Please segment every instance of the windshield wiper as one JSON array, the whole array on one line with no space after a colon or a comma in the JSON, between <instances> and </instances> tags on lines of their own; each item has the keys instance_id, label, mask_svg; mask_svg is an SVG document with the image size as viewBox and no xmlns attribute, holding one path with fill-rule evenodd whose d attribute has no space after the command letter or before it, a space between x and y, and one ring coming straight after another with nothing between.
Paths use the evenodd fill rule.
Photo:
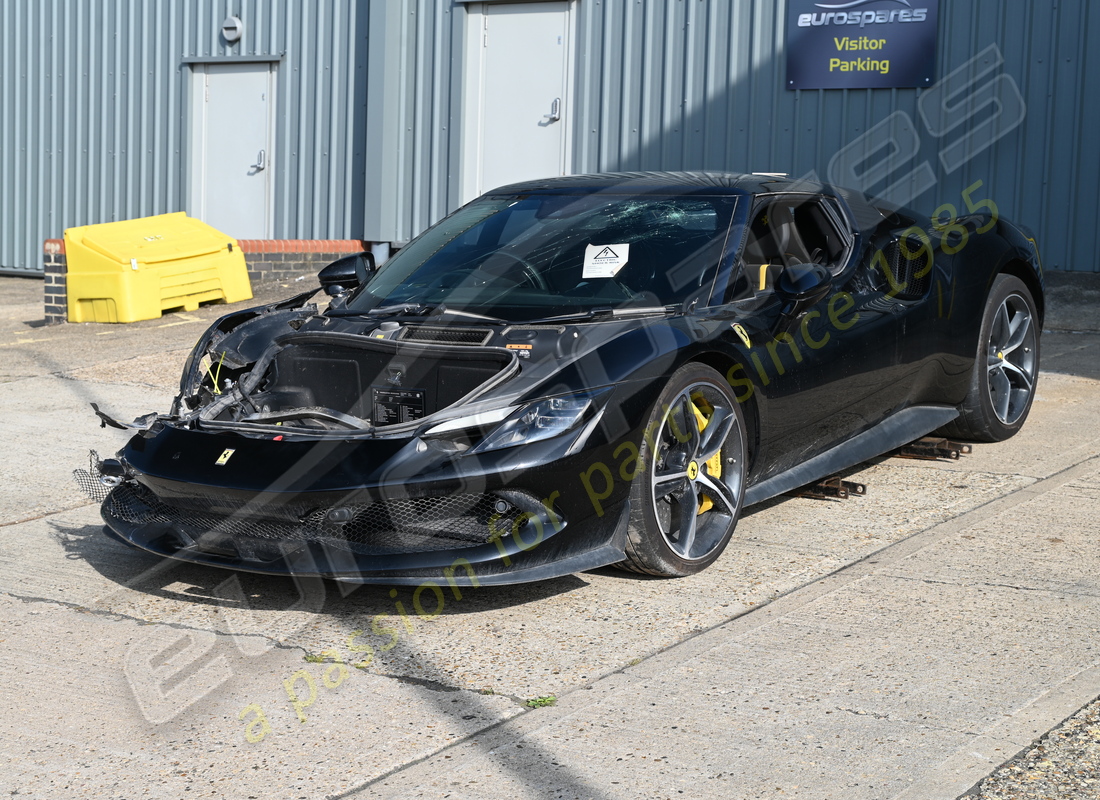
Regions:
<instances>
[{"instance_id":1,"label":"windshield wiper","mask_svg":"<svg viewBox=\"0 0 1100 800\"><path fill-rule=\"evenodd\" d=\"M487 322L505 324L506 320L488 315L448 308L445 304L433 305L410 303L387 306L383 306L361 311L357 310L340 309L330 312L330 316L340 317L355 316L361 316L374 318L407 316L418 317L436 317L445 315L479 320Z\"/></svg>"},{"instance_id":2,"label":"windshield wiper","mask_svg":"<svg viewBox=\"0 0 1100 800\"><path fill-rule=\"evenodd\" d=\"M330 310L325 313L329 316L338 317L364 317L409 316L422 316L429 312L433 307L414 303L407 303L388 306L380 306L365 310L351 309L342 309Z\"/></svg>"},{"instance_id":3,"label":"windshield wiper","mask_svg":"<svg viewBox=\"0 0 1100 800\"><path fill-rule=\"evenodd\" d=\"M602 318L618 318L636 316L644 316L668 313L675 310L679 307L671 304L670 306L636 307L617 308L609 307L598 307L582 312L552 316L524 321L524 324L546 324L562 322L588 320Z\"/></svg>"},{"instance_id":4,"label":"windshield wiper","mask_svg":"<svg viewBox=\"0 0 1100 800\"><path fill-rule=\"evenodd\" d=\"M445 304L442 303L428 311L428 316L438 316L447 315L475 319L483 321L504 324L508 321L501 318L478 313L448 308Z\"/></svg>"}]
</instances>

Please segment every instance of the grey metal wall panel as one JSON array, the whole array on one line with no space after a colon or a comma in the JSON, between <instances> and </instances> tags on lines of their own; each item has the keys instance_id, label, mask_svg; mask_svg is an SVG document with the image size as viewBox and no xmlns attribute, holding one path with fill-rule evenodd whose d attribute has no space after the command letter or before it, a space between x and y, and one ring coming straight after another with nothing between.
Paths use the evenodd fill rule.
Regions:
<instances>
[{"instance_id":1,"label":"grey metal wall panel","mask_svg":"<svg viewBox=\"0 0 1100 800\"><path fill-rule=\"evenodd\" d=\"M186 209L188 185L188 58L278 57L274 236L407 240L458 203L465 5L451 0L105 0L0 0L0 271L39 272L41 241L75 225ZM943 76L995 43L1028 108L1024 122L958 168L946 168L939 153L981 120L937 136L921 117L919 90L826 90L791 92L784 90L786 3L767 0L577 0L573 170L702 168L815 174L827 179L836 154L893 114L904 114L920 150L897 164L890 182L926 163L935 183L910 203L929 211L945 201L960 206L962 189L981 179L1004 215L1037 229L1049 267L1098 271L1097 187L1100 183L1100 150L1087 138L1099 122L1100 54L1086 46L1100 35L1100 8L1081 0L1003 4L995 0L941 1L938 75ZM239 45L227 45L218 34L219 23L232 12L243 18L246 34Z\"/></svg>"},{"instance_id":2,"label":"grey metal wall panel","mask_svg":"<svg viewBox=\"0 0 1100 800\"><path fill-rule=\"evenodd\" d=\"M786 3L761 0L646 0L624 3L601 0L579 0L578 58L574 164L576 172L645 169L717 169L778 172L827 178L835 155L874 127L897 112L920 149L899 159L890 177L870 189L877 192L913 172L912 179L899 188L920 187L919 170L925 163L935 185L906 200L913 206L930 212L945 202L963 210L962 190L980 180L985 184L975 197L993 197L1002 215L1036 230L1048 267L1099 272L1097 221L1100 151L1088 138L1100 121L1100 53L1087 45L1100 35L1100 6L1081 0L1005 4L995 0L941 1L937 75L941 78L995 44L1005 64L971 86L973 118L953 131L931 130L920 113L921 89L788 91L784 89ZM981 107L987 83L1000 72L1014 80L1027 106L1023 122L962 163L945 165L939 156L992 117L995 106ZM882 156L869 147L864 154L870 160Z\"/></svg>"},{"instance_id":3,"label":"grey metal wall panel","mask_svg":"<svg viewBox=\"0 0 1100 800\"><path fill-rule=\"evenodd\" d=\"M454 209L458 198L459 126L454 122L460 112L462 27L465 22L466 9L447 0L374 0L371 5L372 27L385 26L389 35L371 41L377 51L369 72L369 104L373 121L368 136L368 192L365 237L377 241L405 241Z\"/></svg>"},{"instance_id":4,"label":"grey metal wall panel","mask_svg":"<svg viewBox=\"0 0 1100 800\"><path fill-rule=\"evenodd\" d=\"M363 235L365 178L362 169L365 145L367 16L353 0L96 0L0 0L0 272L40 273L42 239L59 237L65 228L187 209L189 58L269 57L278 60L275 147L275 236L281 238L359 238ZM232 46L219 36L221 21L232 13L243 19L245 35Z\"/></svg>"}]
</instances>

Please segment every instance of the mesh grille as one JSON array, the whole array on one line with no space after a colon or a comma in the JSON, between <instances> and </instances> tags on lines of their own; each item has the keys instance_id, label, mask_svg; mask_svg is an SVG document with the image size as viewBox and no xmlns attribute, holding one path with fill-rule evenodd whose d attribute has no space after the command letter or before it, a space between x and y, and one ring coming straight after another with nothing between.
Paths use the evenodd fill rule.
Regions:
<instances>
[{"instance_id":1,"label":"mesh grille","mask_svg":"<svg viewBox=\"0 0 1100 800\"><path fill-rule=\"evenodd\" d=\"M492 335L492 330L483 328L468 328L438 327L418 325L404 328L401 335L403 341L427 342L448 344L477 346L485 344Z\"/></svg>"},{"instance_id":2,"label":"mesh grille","mask_svg":"<svg viewBox=\"0 0 1100 800\"><path fill-rule=\"evenodd\" d=\"M109 490L100 480L99 457L97 451L93 450L89 452L89 469L77 469L73 471L73 480L84 494L94 501L101 502L105 499Z\"/></svg>"},{"instance_id":3,"label":"mesh grille","mask_svg":"<svg viewBox=\"0 0 1100 800\"><path fill-rule=\"evenodd\" d=\"M242 556L266 559L278 556L278 543L316 542L366 555L396 554L473 547L489 541L493 531L508 534L523 511L492 494L461 494L436 497L379 501L365 504L340 506L348 521L342 522L330 520L332 508L306 504L262 505L249 504L217 496L195 497L166 503L143 485L126 483L111 491L104 503L104 514L135 524L164 523L207 545L216 548L230 542ZM497 511L498 503L507 510Z\"/></svg>"},{"instance_id":4,"label":"mesh grille","mask_svg":"<svg viewBox=\"0 0 1100 800\"><path fill-rule=\"evenodd\" d=\"M889 265L898 287L905 287L895 292L897 296L903 299L918 299L924 296L930 287L932 279L931 258L929 251L925 249L919 239L911 237L904 240L891 242L887 249Z\"/></svg>"}]
</instances>

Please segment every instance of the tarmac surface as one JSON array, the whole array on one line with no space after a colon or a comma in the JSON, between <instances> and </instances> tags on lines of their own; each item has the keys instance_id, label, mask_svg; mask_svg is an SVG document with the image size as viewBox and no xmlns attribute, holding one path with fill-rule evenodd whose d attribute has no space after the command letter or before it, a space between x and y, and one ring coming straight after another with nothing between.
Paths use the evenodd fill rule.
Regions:
<instances>
[{"instance_id":1,"label":"tarmac surface","mask_svg":"<svg viewBox=\"0 0 1100 800\"><path fill-rule=\"evenodd\" d=\"M446 592L440 614L423 613L412 587L339 587L331 583L259 577L158 560L107 540L97 510L70 480L92 448L110 454L125 442L124 432L99 427L89 402L123 420L168 406L189 347L224 305L132 324L41 326L41 281L0 277L0 440L8 444L0 475L0 676L1 791L21 797L436 798L951 798L1100 797L1100 734L1094 702L1100 693L1100 427L1100 281L1096 275L1051 275L1040 384L1030 420L1018 437L947 463L881 458L850 472L869 495L842 502L781 498L747 510L723 558L699 576L673 581L647 579L607 569L534 584ZM288 296L315 284L309 275L301 281L257 287L257 302Z\"/></svg>"}]
</instances>

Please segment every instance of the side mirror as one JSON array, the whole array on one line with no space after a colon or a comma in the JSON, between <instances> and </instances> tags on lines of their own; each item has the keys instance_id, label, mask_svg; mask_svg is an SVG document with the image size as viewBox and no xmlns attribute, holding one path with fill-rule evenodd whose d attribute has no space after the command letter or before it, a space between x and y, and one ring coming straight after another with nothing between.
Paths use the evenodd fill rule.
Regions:
<instances>
[{"instance_id":1,"label":"side mirror","mask_svg":"<svg viewBox=\"0 0 1100 800\"><path fill-rule=\"evenodd\" d=\"M786 267L780 275L775 285L775 294L784 303L773 335L788 332L800 316L811 307L825 298L831 290L833 276L827 268L818 264L793 264Z\"/></svg>"},{"instance_id":2,"label":"side mirror","mask_svg":"<svg viewBox=\"0 0 1100 800\"><path fill-rule=\"evenodd\" d=\"M319 281L326 294L333 297L346 294L366 281L369 276L375 269L374 257L369 251L340 258L325 267L318 274Z\"/></svg>"}]
</instances>

